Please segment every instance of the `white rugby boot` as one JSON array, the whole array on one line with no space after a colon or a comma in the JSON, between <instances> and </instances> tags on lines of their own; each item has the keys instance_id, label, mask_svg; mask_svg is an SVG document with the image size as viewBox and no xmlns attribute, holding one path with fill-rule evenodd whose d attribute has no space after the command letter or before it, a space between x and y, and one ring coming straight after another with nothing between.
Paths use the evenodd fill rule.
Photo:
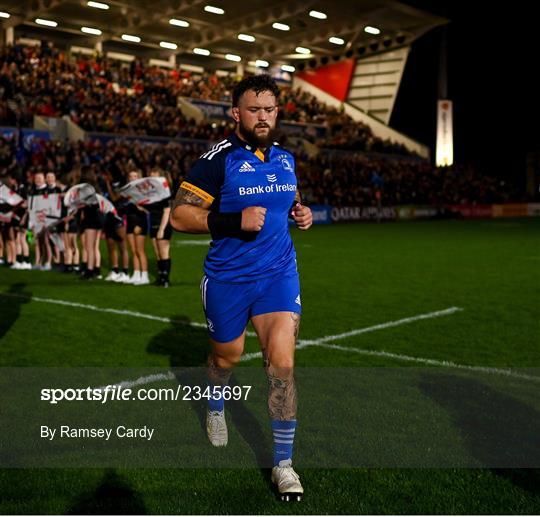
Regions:
<instances>
[{"instance_id":1,"label":"white rugby boot","mask_svg":"<svg viewBox=\"0 0 540 517\"><path fill-rule=\"evenodd\" d=\"M300 481L299 475L295 472L292 466L292 462L290 459L280 461L278 466L273 467L272 471L271 480L277 487L278 492L282 501L290 502L291 501L300 501L304 491Z\"/></svg>"},{"instance_id":2,"label":"white rugby boot","mask_svg":"<svg viewBox=\"0 0 540 517\"><path fill-rule=\"evenodd\" d=\"M207 410L206 427L208 439L214 447L223 447L227 445L228 441L228 431L224 411L215 411Z\"/></svg>"}]
</instances>

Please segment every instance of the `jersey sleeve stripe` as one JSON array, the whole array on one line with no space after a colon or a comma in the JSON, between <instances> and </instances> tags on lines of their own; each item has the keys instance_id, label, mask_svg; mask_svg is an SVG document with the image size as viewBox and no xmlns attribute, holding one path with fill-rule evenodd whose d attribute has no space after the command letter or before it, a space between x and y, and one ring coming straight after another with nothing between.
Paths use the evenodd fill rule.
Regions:
<instances>
[{"instance_id":1,"label":"jersey sleeve stripe","mask_svg":"<svg viewBox=\"0 0 540 517\"><path fill-rule=\"evenodd\" d=\"M213 157L224 149L230 147L232 144L230 142L223 145L218 149L209 154L205 159L212 160Z\"/></svg>"},{"instance_id":2,"label":"jersey sleeve stripe","mask_svg":"<svg viewBox=\"0 0 540 517\"><path fill-rule=\"evenodd\" d=\"M201 157L202 158L206 158L208 155L222 147L223 145L227 143L227 139L224 140L216 144L209 150L204 153Z\"/></svg>"},{"instance_id":3,"label":"jersey sleeve stripe","mask_svg":"<svg viewBox=\"0 0 540 517\"><path fill-rule=\"evenodd\" d=\"M207 193L203 190L188 182L184 181L180 186L180 188L182 188L196 195L205 201L209 203L211 203L214 201L214 197Z\"/></svg>"}]
</instances>

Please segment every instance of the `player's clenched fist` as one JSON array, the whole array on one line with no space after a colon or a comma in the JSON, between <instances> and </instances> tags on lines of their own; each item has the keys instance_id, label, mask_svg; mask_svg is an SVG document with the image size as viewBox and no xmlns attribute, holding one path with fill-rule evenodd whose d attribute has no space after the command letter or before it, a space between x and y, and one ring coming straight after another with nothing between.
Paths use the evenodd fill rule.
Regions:
<instances>
[{"instance_id":1,"label":"player's clenched fist","mask_svg":"<svg viewBox=\"0 0 540 517\"><path fill-rule=\"evenodd\" d=\"M296 203L292 210L291 214L298 228L302 230L306 230L312 226L313 220L313 216L310 208L299 203Z\"/></svg>"},{"instance_id":2,"label":"player's clenched fist","mask_svg":"<svg viewBox=\"0 0 540 517\"><path fill-rule=\"evenodd\" d=\"M267 209L263 207L256 206L245 208L242 212L242 216L241 229L245 231L260 231L264 224L265 220L265 216Z\"/></svg>"}]
</instances>

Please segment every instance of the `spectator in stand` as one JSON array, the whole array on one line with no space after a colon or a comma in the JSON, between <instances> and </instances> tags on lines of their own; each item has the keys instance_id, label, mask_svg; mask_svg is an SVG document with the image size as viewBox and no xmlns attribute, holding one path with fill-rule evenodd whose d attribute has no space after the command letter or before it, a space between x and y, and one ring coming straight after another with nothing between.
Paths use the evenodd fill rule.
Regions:
<instances>
[{"instance_id":1,"label":"spectator in stand","mask_svg":"<svg viewBox=\"0 0 540 517\"><path fill-rule=\"evenodd\" d=\"M352 152L323 149L315 156L309 157L300 150L297 164L298 178L304 198L310 204L319 203L340 206L376 206L375 190L372 178L376 175L382 180L381 199L382 206L392 206L404 204L426 204L435 205L480 203L485 204L527 200L516 185L505 183L469 166L455 166L444 168L435 168L428 162L418 159L369 153ZM170 173L174 192L190 166L204 150L204 144L171 142L166 144L160 144L111 140L105 143L98 140L79 142L57 142L34 139L32 146L21 153L12 140L0 137L0 179L14 174L23 179L22 183L30 186L33 175L45 167L61 176L66 176L70 184L80 183L77 172L83 163L96 167L98 185L103 192L107 191L104 177L108 175L116 182L125 183L131 169L150 170L157 167Z\"/></svg>"},{"instance_id":2,"label":"spectator in stand","mask_svg":"<svg viewBox=\"0 0 540 517\"><path fill-rule=\"evenodd\" d=\"M33 47L5 47L0 52L0 90L4 84L4 95L0 99L0 123L19 121L22 126L32 125L33 115L56 116L67 114L83 128L89 131L158 136L221 139L231 130L228 124L214 125L206 121L197 124L185 117L177 106L178 96L217 101L230 102L232 89L240 78L232 76L218 77L213 74L195 74L143 65L138 59L129 65L97 55L93 57L81 56L70 62L64 54L51 46ZM328 135L320 145L350 150L411 155L403 146L376 138L368 126L354 121L341 110L324 104L312 95L297 88L283 87L281 93L284 119L304 123L316 123L327 125ZM12 99L13 107L9 107L8 99Z\"/></svg>"}]
</instances>

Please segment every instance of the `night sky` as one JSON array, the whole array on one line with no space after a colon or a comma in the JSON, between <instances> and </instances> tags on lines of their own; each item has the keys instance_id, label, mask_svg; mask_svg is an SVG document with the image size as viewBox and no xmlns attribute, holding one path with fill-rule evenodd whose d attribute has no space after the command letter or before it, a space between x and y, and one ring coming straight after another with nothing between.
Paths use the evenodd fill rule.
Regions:
<instances>
[{"instance_id":1,"label":"night sky","mask_svg":"<svg viewBox=\"0 0 540 517\"><path fill-rule=\"evenodd\" d=\"M494 2L415 0L404 0L408 4L451 19L447 29L448 67L448 96L454 103L454 163L470 163L483 173L503 177L513 177L520 182L524 180L527 151L540 150L540 41L537 14L524 2L515 2L501 5ZM413 43L390 125L410 136L430 146L434 158L436 133L436 105L438 86L439 52L442 30L438 27Z\"/></svg>"}]
</instances>

